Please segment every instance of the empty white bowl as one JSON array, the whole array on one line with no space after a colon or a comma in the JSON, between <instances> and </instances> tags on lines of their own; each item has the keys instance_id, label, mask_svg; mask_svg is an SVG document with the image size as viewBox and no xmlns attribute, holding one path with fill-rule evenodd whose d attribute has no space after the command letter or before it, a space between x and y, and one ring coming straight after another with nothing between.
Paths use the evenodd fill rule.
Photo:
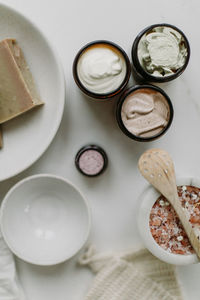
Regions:
<instances>
[{"instance_id":1,"label":"empty white bowl","mask_svg":"<svg viewBox=\"0 0 200 300\"><path fill-rule=\"evenodd\" d=\"M21 181L9 190L2 203L0 218L2 234L7 244L14 254L20 258L30 263L41 265L51 265L60 263L70 258L78 252L87 240L89 233L91 220L90 211L87 202L75 186L66 180L57 176L43 174L29 177Z\"/></svg>"},{"instance_id":2,"label":"empty white bowl","mask_svg":"<svg viewBox=\"0 0 200 300\"><path fill-rule=\"evenodd\" d=\"M141 204L138 217L138 228L142 239L146 247L150 252L161 260L171 264L178 265L187 265L197 263L200 261L195 254L186 255L176 254L170 253L159 246L153 238L150 230L149 223L150 214L152 207L156 201L160 196L160 195L153 187L149 185L144 191L140 197ZM189 185L194 186L200 188L200 179L189 177L185 178L177 178L177 185Z\"/></svg>"}]
</instances>

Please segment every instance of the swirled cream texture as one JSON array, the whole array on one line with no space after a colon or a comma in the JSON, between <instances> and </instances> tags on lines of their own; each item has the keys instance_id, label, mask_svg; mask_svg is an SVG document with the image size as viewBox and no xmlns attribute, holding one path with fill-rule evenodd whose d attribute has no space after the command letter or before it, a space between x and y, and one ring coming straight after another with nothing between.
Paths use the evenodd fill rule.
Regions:
<instances>
[{"instance_id":1,"label":"swirled cream texture","mask_svg":"<svg viewBox=\"0 0 200 300\"><path fill-rule=\"evenodd\" d=\"M79 79L82 84L85 88L91 92L98 94L105 94L110 93L118 89L124 80L125 78L127 69L125 60L123 56L119 50L113 46L105 44L95 44L86 49L81 55L78 61L77 66L77 71Z\"/></svg>"},{"instance_id":2,"label":"swirled cream texture","mask_svg":"<svg viewBox=\"0 0 200 300\"><path fill-rule=\"evenodd\" d=\"M179 32L169 27L165 26L160 26L154 28L150 31L143 35L138 45L138 58L141 65L147 72L154 76L169 76L173 74L178 70L185 64L188 53L184 38Z\"/></svg>"},{"instance_id":3,"label":"swirled cream texture","mask_svg":"<svg viewBox=\"0 0 200 300\"><path fill-rule=\"evenodd\" d=\"M165 97L159 92L149 88L138 89L138 90L134 91L126 97L123 103L121 113L122 122L128 131L136 136L143 137L151 137L158 134L167 126L169 119L170 115L170 111L168 103Z\"/></svg>"}]
</instances>

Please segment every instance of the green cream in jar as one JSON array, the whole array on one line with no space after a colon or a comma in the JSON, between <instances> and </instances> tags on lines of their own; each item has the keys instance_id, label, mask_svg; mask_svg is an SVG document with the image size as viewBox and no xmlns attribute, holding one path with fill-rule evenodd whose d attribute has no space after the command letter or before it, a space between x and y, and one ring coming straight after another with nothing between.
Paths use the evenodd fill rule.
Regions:
<instances>
[{"instance_id":1,"label":"green cream in jar","mask_svg":"<svg viewBox=\"0 0 200 300\"><path fill-rule=\"evenodd\" d=\"M139 42L138 47L138 58L140 63L144 70L154 76L160 77L164 77L169 76L177 72L180 68L184 66L188 53L184 39L182 35L176 30L170 27L164 26L159 26L153 28L149 31L143 35Z\"/></svg>"}]
</instances>

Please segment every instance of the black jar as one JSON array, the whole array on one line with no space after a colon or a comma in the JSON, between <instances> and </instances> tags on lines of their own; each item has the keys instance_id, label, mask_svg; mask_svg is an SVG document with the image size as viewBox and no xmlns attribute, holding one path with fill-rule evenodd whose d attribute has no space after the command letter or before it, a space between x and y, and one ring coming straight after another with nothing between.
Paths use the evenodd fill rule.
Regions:
<instances>
[{"instance_id":1,"label":"black jar","mask_svg":"<svg viewBox=\"0 0 200 300\"><path fill-rule=\"evenodd\" d=\"M91 177L95 177L101 174L106 170L108 163L108 158L106 153L100 146L92 144L93 145L88 145L84 146L80 149L76 155L75 160L75 164L79 172L86 176Z\"/></svg>"},{"instance_id":2,"label":"black jar","mask_svg":"<svg viewBox=\"0 0 200 300\"><path fill-rule=\"evenodd\" d=\"M131 66L130 61L126 53L121 47L114 43L110 41L104 40L98 40L89 43L84 46L84 47L80 49L75 58L73 64L73 76L75 81L77 85L81 90L81 91L87 95L92 98L101 99L108 99L113 97L117 95L124 90L124 89L128 83L130 77L131 71ZM78 70L77 71L79 60L85 52L95 47L104 47L112 49L122 58L124 63L126 67L126 70L124 78L118 87L111 91L104 93L97 93L88 89L81 81L79 77Z\"/></svg>"},{"instance_id":3,"label":"black jar","mask_svg":"<svg viewBox=\"0 0 200 300\"><path fill-rule=\"evenodd\" d=\"M172 104L170 99L166 93L160 88L156 86L148 84L144 85L138 85L130 88L124 91L118 101L116 108L116 118L119 126L123 133L130 138L137 141L142 142L148 142L159 138L164 135L171 125L173 118L174 112ZM123 120L122 113L124 101L129 98L126 98L138 92L144 93L146 92L160 95L165 103L166 106L168 110L167 114L168 116L166 124L166 126L158 132L149 136L141 136L137 135L130 131ZM143 117L145 117L144 114Z\"/></svg>"}]
</instances>

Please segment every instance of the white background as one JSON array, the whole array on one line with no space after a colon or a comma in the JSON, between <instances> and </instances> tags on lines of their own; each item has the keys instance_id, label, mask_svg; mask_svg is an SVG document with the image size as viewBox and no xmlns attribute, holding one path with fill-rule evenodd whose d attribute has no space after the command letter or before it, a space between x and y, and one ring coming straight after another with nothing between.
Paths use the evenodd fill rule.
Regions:
<instances>
[{"instance_id":1,"label":"white background","mask_svg":"<svg viewBox=\"0 0 200 300\"><path fill-rule=\"evenodd\" d=\"M152 147L161 147L169 151L175 161L177 174L181 176L200 176L200 93L199 72L200 36L199 32L200 24L200 5L198 0L170 0L166 1L156 0L126 0L122 1L110 0L42 0L5 0L1 2L15 8L34 22L56 47L60 55L66 77L66 87L67 91L65 113L58 134L44 155L30 168L18 176L0 184L0 195L1 199L14 183L29 175L39 173L53 173L63 176L76 184L88 199L92 207L93 223L90 241L100 250L121 250L136 244L139 240L136 224L136 220L138 209L138 196L146 183L137 170L137 161L141 153L146 149ZM132 141L119 130L114 115L114 101L100 103L89 99L82 94L74 83L71 70L73 59L77 51L86 43L96 39L107 39L117 43L125 49L130 57L131 46L135 37L145 26L161 22L172 23L182 29L190 41L191 49L191 59L187 69L181 77L170 83L160 85L169 95L173 103L175 112L173 124L167 134L157 141L145 144ZM76 266L77 256L73 259L61 265L46 268L30 265L17 259L17 264L21 280L27 296L27 300L82 300L91 282L92 275L89 270ZM81 146L91 142L99 144L106 150L109 158L109 166L105 174L95 179L83 177L74 167L74 156ZM187 300L199 300L200 290L199 282L200 274L200 266L195 265L186 267L179 267L178 271ZM131 79L130 86L134 83Z\"/></svg>"}]
</instances>

